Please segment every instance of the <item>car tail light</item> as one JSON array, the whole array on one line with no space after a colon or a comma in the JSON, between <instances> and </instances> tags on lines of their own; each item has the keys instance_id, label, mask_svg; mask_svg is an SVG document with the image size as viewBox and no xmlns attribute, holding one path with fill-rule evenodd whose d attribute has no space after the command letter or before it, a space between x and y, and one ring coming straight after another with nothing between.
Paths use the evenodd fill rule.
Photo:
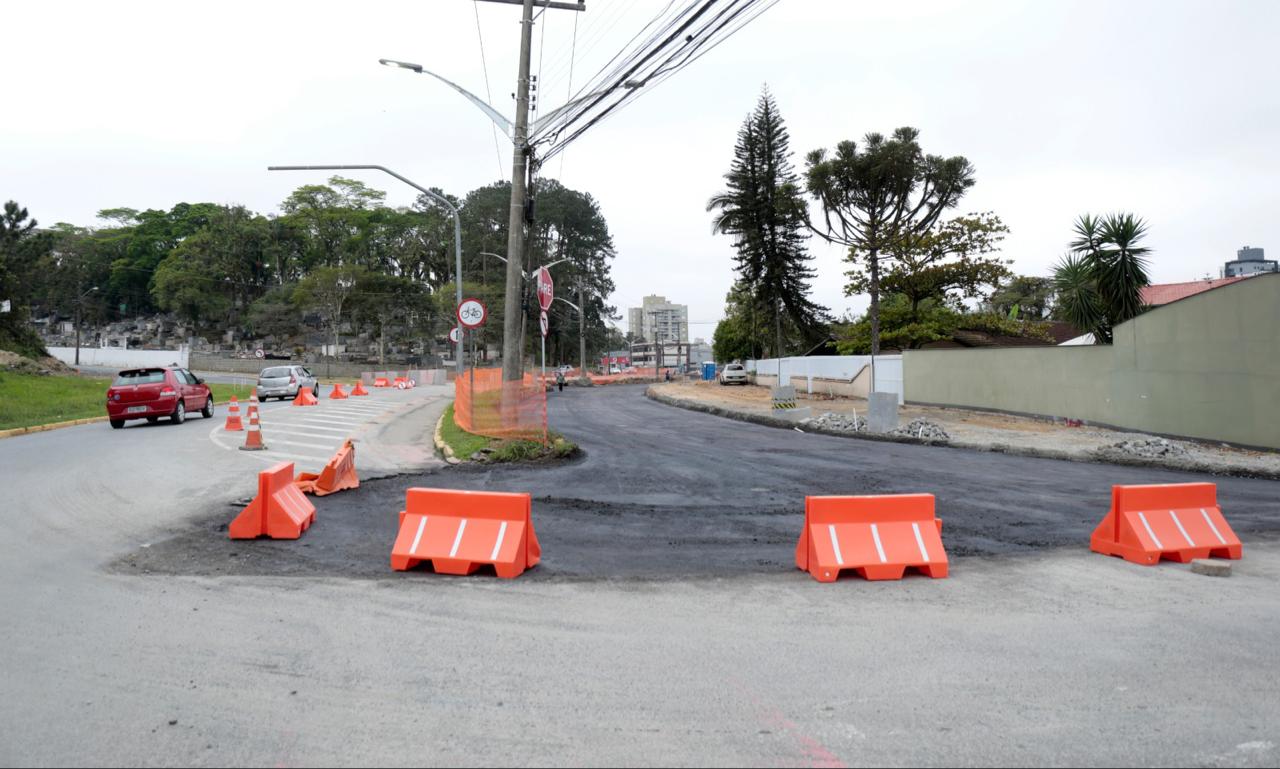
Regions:
<instances>
[{"instance_id":1,"label":"car tail light","mask_svg":"<svg viewBox=\"0 0 1280 769\"><path fill-rule=\"evenodd\" d=\"M296 376L295 376L291 374L290 379L290 384L296 384L297 382Z\"/></svg>"},{"instance_id":2,"label":"car tail light","mask_svg":"<svg viewBox=\"0 0 1280 769\"><path fill-rule=\"evenodd\" d=\"M176 396L176 392L173 388L169 387L164 387L160 392L160 397L172 397Z\"/></svg>"}]
</instances>

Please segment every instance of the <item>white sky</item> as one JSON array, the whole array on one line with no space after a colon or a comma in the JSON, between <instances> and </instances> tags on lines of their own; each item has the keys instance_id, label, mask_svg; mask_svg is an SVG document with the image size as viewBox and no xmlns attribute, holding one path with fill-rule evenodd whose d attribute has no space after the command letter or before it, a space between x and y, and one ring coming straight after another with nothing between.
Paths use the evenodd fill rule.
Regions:
<instances>
[{"instance_id":1,"label":"white sky","mask_svg":"<svg viewBox=\"0 0 1280 769\"><path fill-rule=\"evenodd\" d=\"M923 2L784 0L753 25L580 139L567 151L561 181L598 197L616 239L615 302L622 312L652 292L689 305L693 336L710 338L732 280L730 239L712 236L704 202L721 188L737 129L767 81L789 126L798 170L808 150L906 124L920 128L926 152L966 155L977 167L977 183L959 212L993 210L1013 229L1004 251L1022 274L1045 274L1064 249L1076 214L1127 209L1148 218L1156 283L1212 276L1246 243L1280 253L1280 62L1276 55L1280 3L1271 1ZM453 91L426 77L378 66L380 56L419 62L483 96L486 89L473 0L354 3L321 2L113 3L43 1L6 6L0 65L9 82L0 124L0 199L18 199L44 226L60 221L92 226L101 207L168 208L181 201L236 203L271 213L292 189L327 175L265 172L268 164L378 163L458 195L509 174L510 144L501 138L500 161L487 118ZM579 19L575 80L580 84L667 3L663 0L591 0ZM495 107L513 114L519 7L481 2L478 9ZM535 33L534 72L542 65L542 110L560 105L566 92L574 12L549 11ZM815 298L837 313L864 308L864 297L844 298L841 252L817 243ZM372 173L353 175L389 192L389 204L408 205L415 195L393 179Z\"/></svg>"}]
</instances>

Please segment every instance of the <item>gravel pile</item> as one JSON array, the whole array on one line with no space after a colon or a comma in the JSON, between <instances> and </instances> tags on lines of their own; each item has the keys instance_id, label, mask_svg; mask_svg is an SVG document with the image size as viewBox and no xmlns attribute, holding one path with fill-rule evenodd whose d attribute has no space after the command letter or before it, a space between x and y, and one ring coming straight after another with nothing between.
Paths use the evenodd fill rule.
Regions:
<instances>
[{"instance_id":1,"label":"gravel pile","mask_svg":"<svg viewBox=\"0 0 1280 769\"><path fill-rule=\"evenodd\" d=\"M1181 458L1189 456L1190 452L1185 445L1161 438L1139 439L1121 441L1098 450L1098 454L1148 459Z\"/></svg>"},{"instance_id":2,"label":"gravel pile","mask_svg":"<svg viewBox=\"0 0 1280 769\"><path fill-rule=\"evenodd\" d=\"M904 426L899 427L889 432L889 435L914 438L928 443L937 442L950 442L950 435L938 424L923 418L916 418Z\"/></svg>"},{"instance_id":3,"label":"gravel pile","mask_svg":"<svg viewBox=\"0 0 1280 769\"><path fill-rule=\"evenodd\" d=\"M820 429L831 430L842 432L858 432L865 429L865 422L855 414L840 414L828 412L816 417L807 418L801 421L802 425Z\"/></svg>"}]
</instances>

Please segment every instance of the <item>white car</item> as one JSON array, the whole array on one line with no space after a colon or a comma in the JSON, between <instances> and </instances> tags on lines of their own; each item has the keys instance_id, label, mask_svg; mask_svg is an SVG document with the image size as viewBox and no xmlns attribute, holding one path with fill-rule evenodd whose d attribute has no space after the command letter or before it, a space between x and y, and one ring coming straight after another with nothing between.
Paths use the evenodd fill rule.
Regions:
<instances>
[{"instance_id":1,"label":"white car","mask_svg":"<svg viewBox=\"0 0 1280 769\"><path fill-rule=\"evenodd\" d=\"M740 364L727 364L722 370L719 379L721 385L737 384L746 385L749 383L747 373L744 366Z\"/></svg>"}]
</instances>

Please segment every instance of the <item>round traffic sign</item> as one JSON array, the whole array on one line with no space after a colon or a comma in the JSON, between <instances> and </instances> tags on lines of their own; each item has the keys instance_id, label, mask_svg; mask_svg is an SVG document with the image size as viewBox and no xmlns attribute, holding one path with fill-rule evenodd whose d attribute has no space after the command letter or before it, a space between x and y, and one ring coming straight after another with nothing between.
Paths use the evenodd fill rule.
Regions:
<instances>
[{"instance_id":1,"label":"round traffic sign","mask_svg":"<svg viewBox=\"0 0 1280 769\"><path fill-rule=\"evenodd\" d=\"M462 340L462 332L460 327L456 326L451 329L448 336L450 343L456 344Z\"/></svg>"},{"instance_id":2,"label":"round traffic sign","mask_svg":"<svg viewBox=\"0 0 1280 769\"><path fill-rule=\"evenodd\" d=\"M547 337L549 330L549 320L547 312L545 310L539 313L541 314L539 318L541 333L543 337Z\"/></svg>"},{"instance_id":3,"label":"round traffic sign","mask_svg":"<svg viewBox=\"0 0 1280 769\"><path fill-rule=\"evenodd\" d=\"M538 299L540 306L543 311L548 311L553 303L554 297L554 285L550 272L544 267L540 267L536 274L536 288Z\"/></svg>"},{"instance_id":4,"label":"round traffic sign","mask_svg":"<svg viewBox=\"0 0 1280 769\"><path fill-rule=\"evenodd\" d=\"M462 326L469 328L477 328L483 324L487 316L487 310L482 302L476 299L466 299L459 305L457 313L458 319Z\"/></svg>"},{"instance_id":5,"label":"round traffic sign","mask_svg":"<svg viewBox=\"0 0 1280 769\"><path fill-rule=\"evenodd\" d=\"M262 349L256 349L254 353L255 357L261 359L265 357L265 351Z\"/></svg>"}]
</instances>

